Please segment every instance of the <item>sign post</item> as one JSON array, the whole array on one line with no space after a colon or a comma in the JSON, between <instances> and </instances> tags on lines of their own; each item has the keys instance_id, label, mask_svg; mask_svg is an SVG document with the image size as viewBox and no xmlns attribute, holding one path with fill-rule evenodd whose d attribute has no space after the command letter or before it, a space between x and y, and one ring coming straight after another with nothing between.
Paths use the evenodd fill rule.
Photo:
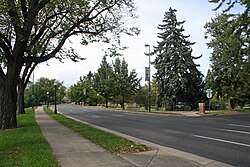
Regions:
<instances>
[{"instance_id":1,"label":"sign post","mask_svg":"<svg viewBox=\"0 0 250 167\"><path fill-rule=\"evenodd\" d=\"M209 99L209 112L210 110L210 100L212 97L212 90L211 89L207 89L206 92L208 94L206 94Z\"/></svg>"}]
</instances>

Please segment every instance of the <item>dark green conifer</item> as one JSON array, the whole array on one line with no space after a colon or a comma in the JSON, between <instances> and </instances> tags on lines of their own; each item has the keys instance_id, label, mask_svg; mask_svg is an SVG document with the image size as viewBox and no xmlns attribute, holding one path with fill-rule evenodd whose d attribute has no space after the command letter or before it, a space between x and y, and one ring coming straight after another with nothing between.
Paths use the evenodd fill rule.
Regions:
<instances>
[{"instance_id":1,"label":"dark green conifer","mask_svg":"<svg viewBox=\"0 0 250 167\"><path fill-rule=\"evenodd\" d=\"M158 28L161 32L157 34L160 41L157 42L157 46L153 49L156 55L156 59L153 63L157 71L155 75L156 81L159 86L159 99L164 100L174 100L174 102L184 102L188 104L192 109L196 109L199 101L203 96L202 90L203 84L202 78L203 76L201 72L197 68L198 65L195 64L193 60L201 57L192 57L192 50L191 46L196 43L193 43L188 40L189 36L186 36L183 34L184 30L183 25L185 21L179 22L176 17L176 12L177 10L170 8L168 12L165 13L164 18L162 24L158 25Z\"/></svg>"}]
</instances>

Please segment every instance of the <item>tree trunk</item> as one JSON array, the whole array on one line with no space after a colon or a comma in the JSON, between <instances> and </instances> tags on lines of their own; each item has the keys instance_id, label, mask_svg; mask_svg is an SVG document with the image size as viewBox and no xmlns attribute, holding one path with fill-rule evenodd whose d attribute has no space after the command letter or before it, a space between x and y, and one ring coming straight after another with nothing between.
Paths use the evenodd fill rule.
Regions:
<instances>
[{"instance_id":1,"label":"tree trunk","mask_svg":"<svg viewBox=\"0 0 250 167\"><path fill-rule=\"evenodd\" d=\"M18 84L18 114L25 114L24 105L24 84L20 82Z\"/></svg>"},{"instance_id":2,"label":"tree trunk","mask_svg":"<svg viewBox=\"0 0 250 167\"><path fill-rule=\"evenodd\" d=\"M229 97L228 102L228 110L230 110L231 112L232 108L231 99Z\"/></svg>"},{"instance_id":3,"label":"tree trunk","mask_svg":"<svg viewBox=\"0 0 250 167\"><path fill-rule=\"evenodd\" d=\"M105 101L106 103L106 108L108 108L108 99L107 97Z\"/></svg>"},{"instance_id":4,"label":"tree trunk","mask_svg":"<svg viewBox=\"0 0 250 167\"><path fill-rule=\"evenodd\" d=\"M12 129L17 127L16 113L17 107L17 92L16 90L17 86L17 82L9 77L5 77L0 79L0 129Z\"/></svg>"},{"instance_id":5,"label":"tree trunk","mask_svg":"<svg viewBox=\"0 0 250 167\"><path fill-rule=\"evenodd\" d=\"M125 97L123 96L125 96L123 91L122 104L122 109L125 110Z\"/></svg>"}]
</instances>

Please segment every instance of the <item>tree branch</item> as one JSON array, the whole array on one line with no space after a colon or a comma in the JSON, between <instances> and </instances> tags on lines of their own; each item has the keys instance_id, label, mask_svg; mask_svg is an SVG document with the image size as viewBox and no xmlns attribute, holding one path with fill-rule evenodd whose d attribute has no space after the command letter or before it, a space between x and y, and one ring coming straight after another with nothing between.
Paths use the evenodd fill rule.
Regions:
<instances>
[{"instance_id":1,"label":"tree branch","mask_svg":"<svg viewBox=\"0 0 250 167\"><path fill-rule=\"evenodd\" d=\"M9 61L12 55L11 52L11 50L8 45L8 39L6 42L6 38L0 33L0 47L4 53L5 57L6 57L7 61ZM7 41L7 45L6 43Z\"/></svg>"},{"instance_id":2,"label":"tree branch","mask_svg":"<svg viewBox=\"0 0 250 167\"><path fill-rule=\"evenodd\" d=\"M0 67L0 78L3 78L5 75L3 70L1 66Z\"/></svg>"},{"instance_id":3,"label":"tree branch","mask_svg":"<svg viewBox=\"0 0 250 167\"><path fill-rule=\"evenodd\" d=\"M35 57L29 56L30 57L25 57L24 60L25 63L32 63L33 62L38 64L49 60L51 58L55 56L51 54L46 55L48 56Z\"/></svg>"},{"instance_id":4,"label":"tree branch","mask_svg":"<svg viewBox=\"0 0 250 167\"><path fill-rule=\"evenodd\" d=\"M25 89L29 81L30 77L32 74L34 70L38 64L39 63L33 63L31 68L28 69L30 69L28 75L26 73L27 76L23 83L24 83L24 84Z\"/></svg>"},{"instance_id":5,"label":"tree branch","mask_svg":"<svg viewBox=\"0 0 250 167\"><path fill-rule=\"evenodd\" d=\"M43 25L39 30L38 34L36 34L34 38L33 38L31 43L29 44L31 45L35 44L44 34L46 29L49 28L50 28L47 24L50 20L60 15L68 13L68 10L66 13L66 11L64 12L60 12L52 15L46 18L42 25Z\"/></svg>"},{"instance_id":6,"label":"tree branch","mask_svg":"<svg viewBox=\"0 0 250 167\"><path fill-rule=\"evenodd\" d=\"M23 17L26 18L27 17L27 13L26 0L21 0L21 6Z\"/></svg>"},{"instance_id":7,"label":"tree branch","mask_svg":"<svg viewBox=\"0 0 250 167\"><path fill-rule=\"evenodd\" d=\"M7 2L9 11L8 12L11 19L11 21L16 33L19 34L21 33L21 21L19 16L17 12L18 11L13 0L8 0Z\"/></svg>"}]
</instances>

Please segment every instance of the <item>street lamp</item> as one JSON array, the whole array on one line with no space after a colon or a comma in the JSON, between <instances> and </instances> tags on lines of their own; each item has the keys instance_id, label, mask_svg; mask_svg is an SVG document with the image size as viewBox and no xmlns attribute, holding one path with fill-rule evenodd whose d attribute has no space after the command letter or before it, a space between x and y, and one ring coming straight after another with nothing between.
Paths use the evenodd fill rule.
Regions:
<instances>
[{"instance_id":1,"label":"street lamp","mask_svg":"<svg viewBox=\"0 0 250 167\"><path fill-rule=\"evenodd\" d=\"M57 114L57 98L56 97L57 85L58 84L54 83L54 93L55 99L54 103L55 103L54 113Z\"/></svg>"},{"instance_id":2,"label":"street lamp","mask_svg":"<svg viewBox=\"0 0 250 167\"><path fill-rule=\"evenodd\" d=\"M150 63L151 65L150 60L150 55L151 57L150 52L150 45L147 44L144 46L149 48L149 55L148 53L149 60L148 75L148 85L149 83L148 92L148 97L149 109L149 113L151 110L151 92L150 77Z\"/></svg>"},{"instance_id":3,"label":"street lamp","mask_svg":"<svg viewBox=\"0 0 250 167\"><path fill-rule=\"evenodd\" d=\"M47 108L49 108L49 92L47 92Z\"/></svg>"},{"instance_id":4,"label":"street lamp","mask_svg":"<svg viewBox=\"0 0 250 167\"><path fill-rule=\"evenodd\" d=\"M84 93L83 91L84 95L84 105L83 103L84 107L86 103L86 88L84 88Z\"/></svg>"}]
</instances>

